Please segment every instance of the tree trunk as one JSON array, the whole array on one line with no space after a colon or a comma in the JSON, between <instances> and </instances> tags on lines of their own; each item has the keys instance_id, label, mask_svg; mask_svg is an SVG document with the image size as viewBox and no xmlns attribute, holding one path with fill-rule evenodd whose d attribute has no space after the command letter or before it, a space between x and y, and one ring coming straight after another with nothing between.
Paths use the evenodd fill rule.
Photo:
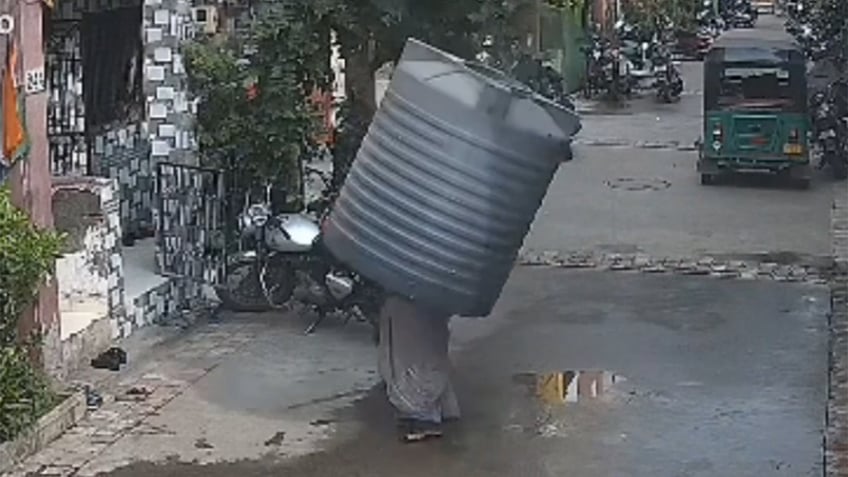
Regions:
<instances>
[{"instance_id":1,"label":"tree trunk","mask_svg":"<svg viewBox=\"0 0 848 477\"><path fill-rule=\"evenodd\" d=\"M345 179L377 108L375 94L374 69L370 51L367 45L356 44L346 45L342 42L341 54L345 61L345 71L346 107L342 115L337 141L334 146L333 161L333 187L338 191Z\"/></svg>"},{"instance_id":2,"label":"tree trunk","mask_svg":"<svg viewBox=\"0 0 848 477\"><path fill-rule=\"evenodd\" d=\"M352 102L352 107L361 118L369 122L376 111L375 84L374 76L375 72L372 66L371 55L366 46L350 52L349 56L345 56L346 93Z\"/></svg>"}]
</instances>

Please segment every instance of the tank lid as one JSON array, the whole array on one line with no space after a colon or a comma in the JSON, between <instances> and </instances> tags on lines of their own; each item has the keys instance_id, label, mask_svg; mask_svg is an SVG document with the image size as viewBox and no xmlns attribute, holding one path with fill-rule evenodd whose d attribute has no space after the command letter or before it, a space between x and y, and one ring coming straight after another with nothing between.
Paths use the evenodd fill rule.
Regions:
<instances>
[{"instance_id":1,"label":"tank lid","mask_svg":"<svg viewBox=\"0 0 848 477\"><path fill-rule=\"evenodd\" d=\"M479 62L464 59L439 49L414 38L408 38L400 62L429 62L452 63L487 84L516 98L528 99L543 109L566 136L573 136L582 129L579 117L574 110L541 95L535 92L527 85L509 76L502 71Z\"/></svg>"}]
</instances>

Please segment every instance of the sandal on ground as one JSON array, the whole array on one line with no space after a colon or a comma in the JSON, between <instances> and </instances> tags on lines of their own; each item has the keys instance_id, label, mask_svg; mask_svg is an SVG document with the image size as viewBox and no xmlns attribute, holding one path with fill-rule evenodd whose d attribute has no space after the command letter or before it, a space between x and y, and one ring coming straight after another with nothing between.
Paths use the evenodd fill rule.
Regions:
<instances>
[{"instance_id":1,"label":"sandal on ground","mask_svg":"<svg viewBox=\"0 0 848 477\"><path fill-rule=\"evenodd\" d=\"M400 438L402 442L407 443L419 442L430 439L441 438L443 434L440 423L409 419L400 421Z\"/></svg>"}]
</instances>

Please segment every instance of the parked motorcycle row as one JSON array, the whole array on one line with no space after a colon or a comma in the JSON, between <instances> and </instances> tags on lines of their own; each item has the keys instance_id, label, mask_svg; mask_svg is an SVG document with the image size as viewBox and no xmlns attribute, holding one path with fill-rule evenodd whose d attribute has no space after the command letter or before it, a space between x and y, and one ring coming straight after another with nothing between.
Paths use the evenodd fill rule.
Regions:
<instances>
[{"instance_id":1,"label":"parked motorcycle row","mask_svg":"<svg viewBox=\"0 0 848 477\"><path fill-rule=\"evenodd\" d=\"M820 150L820 157L819 168L829 166L835 178L842 180L848 178L848 81L842 80L831 83L825 90L814 93L811 99L812 129L813 136Z\"/></svg>"},{"instance_id":2,"label":"parked motorcycle row","mask_svg":"<svg viewBox=\"0 0 848 477\"><path fill-rule=\"evenodd\" d=\"M785 24L787 31L791 33L802 48L809 60L819 63L830 63L843 66L848 59L848 47L845 43L848 39L848 4L842 0L826 0L820 1L803 0L784 2L783 7L786 18ZM818 146L820 154L819 168L829 166L835 178L842 180L848 178L848 79L844 77L833 80L826 86L816 91L811 92L810 107L812 130L812 138Z\"/></svg>"},{"instance_id":3,"label":"parked motorcycle row","mask_svg":"<svg viewBox=\"0 0 848 477\"><path fill-rule=\"evenodd\" d=\"M754 28L758 19L758 11L749 0L720 0L717 5L711 0L704 0L701 5L696 15L697 28L696 33L697 41L697 57L702 60L716 39L726 31L733 28Z\"/></svg>"},{"instance_id":4,"label":"parked motorcycle row","mask_svg":"<svg viewBox=\"0 0 848 477\"><path fill-rule=\"evenodd\" d=\"M784 2L783 7L786 18L785 24L787 31L793 35L810 59L816 61L831 61L835 64L844 64L848 59L848 47L846 43L848 39L848 3L843 0L798 0Z\"/></svg>"},{"instance_id":5,"label":"parked motorcycle row","mask_svg":"<svg viewBox=\"0 0 848 477\"><path fill-rule=\"evenodd\" d=\"M668 103L678 100L683 90L683 82L680 72L672 58L674 52L702 59L716 38L729 28L753 28L759 15L750 0L722 0L718 5L712 0L704 0L696 14L696 28L687 32L682 31L670 21L658 22L650 28L640 27L631 23L626 19L620 19L615 25L611 34L606 36L600 34L598 28L590 32L585 50L587 58L587 83L584 91L587 97L604 97L614 101L629 97L638 89L654 89L658 100Z\"/></svg>"},{"instance_id":6,"label":"parked motorcycle row","mask_svg":"<svg viewBox=\"0 0 848 477\"><path fill-rule=\"evenodd\" d=\"M652 32L644 31L622 19L615 24L612 38L606 38L596 30L590 33L586 49L587 65L587 82L584 92L587 97L603 97L615 101L632 96L636 90L654 89L658 100L668 103L678 100L683 90L683 81L678 68L672 58L672 49L673 41L670 28L656 29Z\"/></svg>"}]
</instances>

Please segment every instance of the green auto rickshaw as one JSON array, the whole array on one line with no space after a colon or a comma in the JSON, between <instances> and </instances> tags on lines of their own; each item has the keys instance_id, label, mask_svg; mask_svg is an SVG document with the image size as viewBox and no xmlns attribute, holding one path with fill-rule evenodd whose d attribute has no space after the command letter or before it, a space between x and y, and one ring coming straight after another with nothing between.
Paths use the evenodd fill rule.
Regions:
<instances>
[{"instance_id":1,"label":"green auto rickshaw","mask_svg":"<svg viewBox=\"0 0 848 477\"><path fill-rule=\"evenodd\" d=\"M707 55L704 65L704 85L703 138L700 142L698 166L702 184L709 185L722 173L751 171L784 174L800 187L809 187L811 172L808 133L810 122L807 110L806 62L803 53L790 40L722 39L716 43Z\"/></svg>"}]
</instances>

